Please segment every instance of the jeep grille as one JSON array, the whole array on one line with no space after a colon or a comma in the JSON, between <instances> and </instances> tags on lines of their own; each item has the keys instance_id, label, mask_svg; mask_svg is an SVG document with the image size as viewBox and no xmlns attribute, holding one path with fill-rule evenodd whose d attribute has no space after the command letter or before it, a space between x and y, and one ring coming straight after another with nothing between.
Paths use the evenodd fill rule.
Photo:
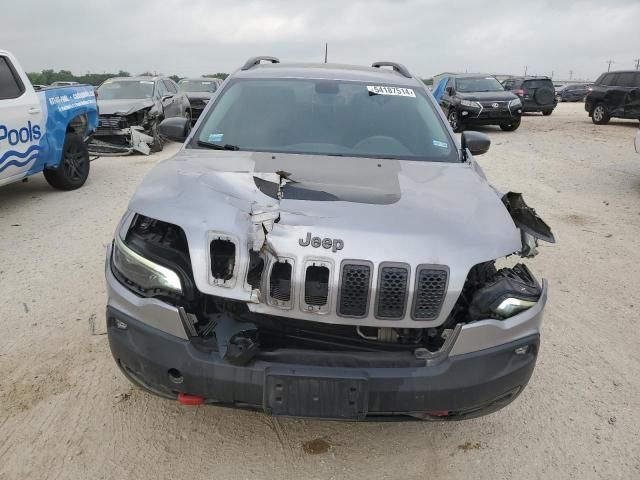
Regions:
<instances>
[{"instance_id":1,"label":"jeep grille","mask_svg":"<svg viewBox=\"0 0 640 480\"><path fill-rule=\"evenodd\" d=\"M338 314L343 316L356 317L362 317L366 316L368 310L371 274L371 269L370 265L363 263L360 264L351 263L343 265L342 272L340 290L340 296L338 306Z\"/></svg>"},{"instance_id":2,"label":"jeep grille","mask_svg":"<svg viewBox=\"0 0 640 480\"><path fill-rule=\"evenodd\" d=\"M417 271L412 316L415 320L433 320L438 317L443 303L447 287L448 272L441 267L435 268L424 266L419 266Z\"/></svg>"},{"instance_id":3,"label":"jeep grille","mask_svg":"<svg viewBox=\"0 0 640 480\"><path fill-rule=\"evenodd\" d=\"M379 273L376 307L376 317L383 319L401 319L404 317L408 286L409 272L409 267L401 264L386 264L382 263Z\"/></svg>"}]
</instances>

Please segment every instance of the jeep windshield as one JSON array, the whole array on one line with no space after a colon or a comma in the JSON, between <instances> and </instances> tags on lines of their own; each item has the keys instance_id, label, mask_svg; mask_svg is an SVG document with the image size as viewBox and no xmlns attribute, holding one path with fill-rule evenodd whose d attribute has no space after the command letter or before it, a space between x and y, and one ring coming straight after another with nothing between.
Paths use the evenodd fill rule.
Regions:
<instances>
[{"instance_id":1,"label":"jeep windshield","mask_svg":"<svg viewBox=\"0 0 640 480\"><path fill-rule=\"evenodd\" d=\"M140 99L151 98L153 94L154 82L150 80L132 80L112 81L106 80L97 90L99 100L113 100Z\"/></svg>"},{"instance_id":2,"label":"jeep windshield","mask_svg":"<svg viewBox=\"0 0 640 480\"><path fill-rule=\"evenodd\" d=\"M470 77L466 78L460 78L456 79L456 90L463 93L476 92L485 92L504 91L503 86L498 81L498 80L492 77Z\"/></svg>"},{"instance_id":3,"label":"jeep windshield","mask_svg":"<svg viewBox=\"0 0 640 480\"><path fill-rule=\"evenodd\" d=\"M245 79L231 82L221 94L196 133L190 148L224 148L231 150L396 159L454 162L459 162L457 150L437 111L422 89L346 81L306 79Z\"/></svg>"}]
</instances>

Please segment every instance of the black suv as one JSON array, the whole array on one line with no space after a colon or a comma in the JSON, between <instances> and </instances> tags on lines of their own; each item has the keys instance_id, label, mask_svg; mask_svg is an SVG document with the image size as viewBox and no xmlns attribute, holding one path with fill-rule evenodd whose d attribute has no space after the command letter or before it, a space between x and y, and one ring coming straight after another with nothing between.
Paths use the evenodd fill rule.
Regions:
<instances>
[{"instance_id":1,"label":"black suv","mask_svg":"<svg viewBox=\"0 0 640 480\"><path fill-rule=\"evenodd\" d=\"M449 77L440 100L440 104L454 132L460 132L468 125L499 125L504 131L514 131L520 126L522 109L521 100L515 95L505 90L495 77L464 74Z\"/></svg>"},{"instance_id":2,"label":"black suv","mask_svg":"<svg viewBox=\"0 0 640 480\"><path fill-rule=\"evenodd\" d=\"M547 77L514 77L504 81L503 84L505 89L513 92L522 100L524 112L541 112L546 116L551 115L557 104L553 82Z\"/></svg>"},{"instance_id":3,"label":"black suv","mask_svg":"<svg viewBox=\"0 0 640 480\"><path fill-rule=\"evenodd\" d=\"M618 71L602 73L588 93L585 102L585 109L595 124L606 124L611 118L640 119L640 71Z\"/></svg>"}]
</instances>

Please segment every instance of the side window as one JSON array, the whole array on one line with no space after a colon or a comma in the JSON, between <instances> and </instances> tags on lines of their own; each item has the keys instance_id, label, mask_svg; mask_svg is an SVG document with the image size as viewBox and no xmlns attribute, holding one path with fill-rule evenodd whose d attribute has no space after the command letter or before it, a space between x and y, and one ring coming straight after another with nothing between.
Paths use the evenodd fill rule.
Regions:
<instances>
[{"instance_id":1,"label":"side window","mask_svg":"<svg viewBox=\"0 0 640 480\"><path fill-rule=\"evenodd\" d=\"M7 99L12 99L20 97L24 93L25 89L24 85L15 71L8 58L0 55L0 100Z\"/></svg>"},{"instance_id":2,"label":"side window","mask_svg":"<svg viewBox=\"0 0 640 480\"><path fill-rule=\"evenodd\" d=\"M514 84L513 80L506 80L503 84L505 90L510 90L513 88L513 84Z\"/></svg>"},{"instance_id":3,"label":"side window","mask_svg":"<svg viewBox=\"0 0 640 480\"><path fill-rule=\"evenodd\" d=\"M173 82L172 82L168 80L165 80L163 81L168 92L173 93L175 93L174 94L178 92L178 89L174 86Z\"/></svg>"},{"instance_id":4,"label":"side window","mask_svg":"<svg viewBox=\"0 0 640 480\"><path fill-rule=\"evenodd\" d=\"M610 86L615 85L614 81L615 75L614 73L607 73L603 78L600 84L604 86Z\"/></svg>"},{"instance_id":5,"label":"side window","mask_svg":"<svg viewBox=\"0 0 640 480\"><path fill-rule=\"evenodd\" d=\"M624 73L619 73L617 79L616 85L622 87L634 87L635 85L635 73L633 72L626 72Z\"/></svg>"},{"instance_id":6,"label":"side window","mask_svg":"<svg viewBox=\"0 0 640 480\"><path fill-rule=\"evenodd\" d=\"M161 97L167 94L167 90L165 86L163 81L160 80L156 82L156 88L157 96L160 97Z\"/></svg>"}]
</instances>

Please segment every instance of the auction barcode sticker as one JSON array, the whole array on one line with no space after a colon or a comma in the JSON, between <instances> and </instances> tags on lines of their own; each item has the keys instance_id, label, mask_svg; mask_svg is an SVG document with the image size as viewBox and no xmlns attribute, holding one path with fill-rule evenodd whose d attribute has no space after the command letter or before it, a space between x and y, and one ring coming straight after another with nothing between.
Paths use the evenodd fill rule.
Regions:
<instances>
[{"instance_id":1,"label":"auction barcode sticker","mask_svg":"<svg viewBox=\"0 0 640 480\"><path fill-rule=\"evenodd\" d=\"M397 87L385 86L367 86L368 91L373 94L398 96L411 97L415 98L416 96L414 90L410 88Z\"/></svg>"}]
</instances>

